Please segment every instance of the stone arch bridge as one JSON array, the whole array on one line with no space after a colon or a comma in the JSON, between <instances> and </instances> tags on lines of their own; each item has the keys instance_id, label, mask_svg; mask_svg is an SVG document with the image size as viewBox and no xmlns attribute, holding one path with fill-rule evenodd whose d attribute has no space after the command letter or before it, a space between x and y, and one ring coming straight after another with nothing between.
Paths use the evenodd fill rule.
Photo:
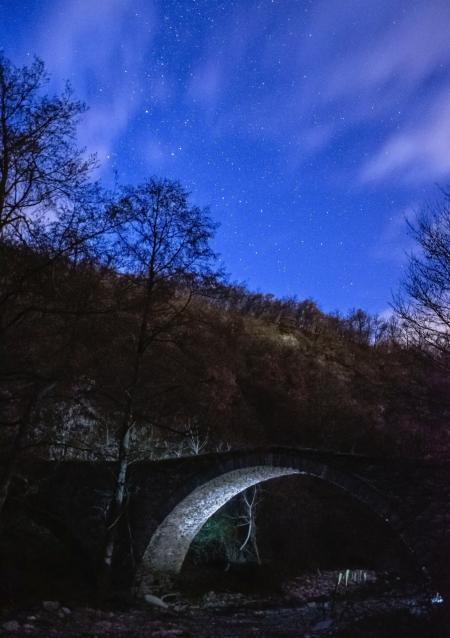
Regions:
<instances>
[{"instance_id":1,"label":"stone arch bridge","mask_svg":"<svg viewBox=\"0 0 450 638\"><path fill-rule=\"evenodd\" d=\"M267 448L255 450L242 450L165 460L133 463L129 468L127 508L121 524L119 557L116 562L115 571L118 582L137 586L141 594L152 589L155 575L172 575L179 572L192 540L209 517L236 494L251 486L280 476L305 475L338 487L360 502L397 534L431 588L450 593L450 462L443 462L392 458L378 458L305 449ZM74 547L92 563L99 556L105 525L107 506L112 494L115 465L110 463L67 462L63 463L42 463L23 474L16 487L27 495L25 501L31 514L38 518L58 536L68 538Z\"/></svg>"}]
</instances>

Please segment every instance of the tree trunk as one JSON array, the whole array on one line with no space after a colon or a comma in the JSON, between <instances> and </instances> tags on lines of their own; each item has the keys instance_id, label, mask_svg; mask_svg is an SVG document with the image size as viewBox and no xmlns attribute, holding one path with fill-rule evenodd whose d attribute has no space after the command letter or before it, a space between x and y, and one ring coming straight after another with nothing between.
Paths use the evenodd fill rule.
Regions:
<instances>
[{"instance_id":1,"label":"tree trunk","mask_svg":"<svg viewBox=\"0 0 450 638\"><path fill-rule=\"evenodd\" d=\"M126 392L127 396L124 412L119 448L118 468L113 498L109 518L109 523L107 527L99 581L99 594L102 599L108 595L111 585L114 553L117 541L118 525L123 514L125 501L127 476L128 472L130 439L133 423L134 395L139 382L142 362L146 349L147 325L150 312L153 288L153 278L149 277L146 296L140 324L138 342L136 348L132 377L130 385Z\"/></svg>"},{"instance_id":2,"label":"tree trunk","mask_svg":"<svg viewBox=\"0 0 450 638\"><path fill-rule=\"evenodd\" d=\"M106 531L104 548L102 560L102 564L100 569L99 592L100 597L104 598L109 592L111 584L114 551L116 546L118 525L123 514L126 495L126 485L128 469L128 459L131 431L133 427L127 426L122 435L120 443L117 475L113 500L111 506L109 521Z\"/></svg>"}]
</instances>

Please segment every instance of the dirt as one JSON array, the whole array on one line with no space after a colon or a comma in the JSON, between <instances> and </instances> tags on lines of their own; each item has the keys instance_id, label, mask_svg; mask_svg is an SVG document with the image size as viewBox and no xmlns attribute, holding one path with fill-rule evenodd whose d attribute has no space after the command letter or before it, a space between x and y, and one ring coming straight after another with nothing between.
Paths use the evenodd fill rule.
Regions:
<instances>
[{"instance_id":1,"label":"dirt","mask_svg":"<svg viewBox=\"0 0 450 638\"><path fill-rule=\"evenodd\" d=\"M429 601L424 593L407 584L372 573L348 573L326 572L306 575L285 582L277 591L267 594L214 591L189 596L186 592L176 592L162 597L165 608L142 602L133 604L115 603L97 608L61 601L42 601L26 608L14 607L4 610L0 623L0 636L29 636L35 638L61 637L120 638L239 638L256 636L264 638L299 637L370 638L446 636L434 630Z\"/></svg>"}]
</instances>

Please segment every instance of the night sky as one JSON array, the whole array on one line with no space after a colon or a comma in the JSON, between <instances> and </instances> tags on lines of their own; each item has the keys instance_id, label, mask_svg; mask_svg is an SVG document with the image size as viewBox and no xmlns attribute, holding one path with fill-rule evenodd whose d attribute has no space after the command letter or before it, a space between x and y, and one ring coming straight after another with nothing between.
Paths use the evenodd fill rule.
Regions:
<instances>
[{"instance_id":1,"label":"night sky","mask_svg":"<svg viewBox=\"0 0 450 638\"><path fill-rule=\"evenodd\" d=\"M77 95L91 106L80 134L82 144L99 154L102 178L109 182L115 168L122 183L137 183L152 174L181 180L197 204L210 206L213 217L221 224L215 243L232 280L246 283L252 290L314 299L326 312L361 307L371 312L387 313L391 294L396 288L406 262L405 252L412 249L404 218L413 216L423 203L439 197L438 185L445 188L450 182L450 0L224 0L0 0L0 46L16 65L29 62L34 53L43 58L52 76L51 91L58 91L69 78Z\"/></svg>"}]
</instances>

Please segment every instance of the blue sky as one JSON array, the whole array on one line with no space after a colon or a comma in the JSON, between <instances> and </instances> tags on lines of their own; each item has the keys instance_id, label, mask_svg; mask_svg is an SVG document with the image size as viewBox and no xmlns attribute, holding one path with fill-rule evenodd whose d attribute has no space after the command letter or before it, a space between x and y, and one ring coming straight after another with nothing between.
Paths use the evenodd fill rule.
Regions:
<instances>
[{"instance_id":1,"label":"blue sky","mask_svg":"<svg viewBox=\"0 0 450 638\"><path fill-rule=\"evenodd\" d=\"M405 252L413 248L404 222L426 202L440 197L437 185L448 187L450 170L450 3L446 0L227 0L0 0L0 45L15 64L26 63L35 53L43 58L52 77L52 90L59 90L66 78L90 108L80 132L81 142L100 156L102 177L108 181L115 169L123 183L136 183L152 174L179 179L191 192L195 203L210 206L213 217L221 223L215 242L232 280L246 282L251 289L315 299L325 311L361 307L372 312L385 312L406 264Z\"/></svg>"}]
</instances>

